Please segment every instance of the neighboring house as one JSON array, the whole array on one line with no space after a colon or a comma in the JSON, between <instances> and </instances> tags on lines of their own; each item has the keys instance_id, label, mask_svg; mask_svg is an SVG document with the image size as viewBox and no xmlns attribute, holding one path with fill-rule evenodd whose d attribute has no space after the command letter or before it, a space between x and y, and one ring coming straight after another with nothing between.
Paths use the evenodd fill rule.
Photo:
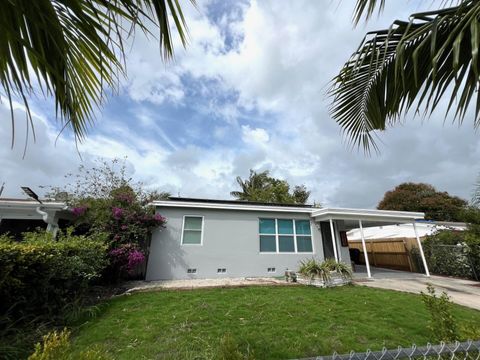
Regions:
<instances>
[{"instance_id":1,"label":"neighboring house","mask_svg":"<svg viewBox=\"0 0 480 360\"><path fill-rule=\"evenodd\" d=\"M64 202L59 202L43 200L42 204L36 201L27 199L18 199L0 198L0 234L8 233L20 240L21 233L34 230L37 228L42 228L55 234L62 223L72 219L72 215Z\"/></svg>"},{"instance_id":2,"label":"neighboring house","mask_svg":"<svg viewBox=\"0 0 480 360\"><path fill-rule=\"evenodd\" d=\"M240 201L179 198L172 198L168 200L153 202L156 212L167 218L166 228L155 231L152 237L147 268L146 280L230 277L249 277L282 276L287 269L297 270L301 261L314 257L318 259L333 258L350 264L350 259L346 232L355 228L404 223L413 223L418 219L424 219L424 213L375 210L319 208L308 205L267 204ZM369 277L371 270L367 267Z\"/></svg>"}]
</instances>

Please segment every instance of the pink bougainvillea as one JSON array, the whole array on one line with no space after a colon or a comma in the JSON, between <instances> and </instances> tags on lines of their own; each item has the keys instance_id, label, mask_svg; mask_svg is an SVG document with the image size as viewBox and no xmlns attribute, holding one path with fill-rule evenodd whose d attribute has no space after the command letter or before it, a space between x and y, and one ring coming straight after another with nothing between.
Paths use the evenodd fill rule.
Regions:
<instances>
[{"instance_id":1,"label":"pink bougainvillea","mask_svg":"<svg viewBox=\"0 0 480 360\"><path fill-rule=\"evenodd\" d=\"M145 260L145 256L141 251L137 250L133 250L129 252L128 258L127 271L132 272L138 265L142 264Z\"/></svg>"},{"instance_id":2,"label":"pink bougainvillea","mask_svg":"<svg viewBox=\"0 0 480 360\"><path fill-rule=\"evenodd\" d=\"M157 214L154 215L154 220L158 222L162 223L166 222L166 218L161 215L157 213Z\"/></svg>"},{"instance_id":3,"label":"pink bougainvillea","mask_svg":"<svg viewBox=\"0 0 480 360\"><path fill-rule=\"evenodd\" d=\"M87 210L87 206L79 206L78 207L74 207L72 210L71 208L71 212L77 217L84 215Z\"/></svg>"},{"instance_id":4,"label":"pink bougainvillea","mask_svg":"<svg viewBox=\"0 0 480 360\"><path fill-rule=\"evenodd\" d=\"M114 207L112 209L112 214L115 219L118 220L122 217L123 213L124 212L122 208Z\"/></svg>"},{"instance_id":5,"label":"pink bougainvillea","mask_svg":"<svg viewBox=\"0 0 480 360\"><path fill-rule=\"evenodd\" d=\"M142 264L145 260L145 256L143 252L138 249L136 245L130 243L128 244L124 244L109 251L109 256L112 264L121 272L132 273L136 269L138 265Z\"/></svg>"}]
</instances>

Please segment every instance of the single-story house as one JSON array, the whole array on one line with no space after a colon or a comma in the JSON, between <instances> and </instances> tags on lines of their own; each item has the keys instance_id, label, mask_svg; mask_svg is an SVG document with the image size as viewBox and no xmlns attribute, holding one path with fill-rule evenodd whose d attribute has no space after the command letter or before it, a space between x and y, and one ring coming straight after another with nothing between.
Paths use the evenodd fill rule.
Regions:
<instances>
[{"instance_id":1,"label":"single-story house","mask_svg":"<svg viewBox=\"0 0 480 360\"><path fill-rule=\"evenodd\" d=\"M38 228L42 228L55 234L62 223L68 221L72 216L65 202L51 201L44 200L40 203L34 200L24 199L0 198L0 234L8 233L17 238L19 238L22 232L32 231Z\"/></svg>"},{"instance_id":2,"label":"single-story house","mask_svg":"<svg viewBox=\"0 0 480 360\"><path fill-rule=\"evenodd\" d=\"M350 264L350 259L346 232L355 228L366 228L376 226L409 223L415 225L416 220L424 218L424 213L392 211L337 208L320 208L309 205L292 205L259 203L228 200L215 200L172 197L167 200L153 202L156 212L167 218L166 228L156 230L152 236L145 280L233 277L249 277L282 276L285 270L297 270L301 261L314 257L320 260L331 258ZM367 261L368 276L370 277L370 269ZM426 273L428 277L428 269L425 262Z\"/></svg>"}]
</instances>

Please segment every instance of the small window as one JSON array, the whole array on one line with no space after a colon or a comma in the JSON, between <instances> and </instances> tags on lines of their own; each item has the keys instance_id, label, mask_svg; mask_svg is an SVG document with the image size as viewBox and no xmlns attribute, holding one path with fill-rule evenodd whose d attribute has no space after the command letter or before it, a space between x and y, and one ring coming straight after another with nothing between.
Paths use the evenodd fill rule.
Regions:
<instances>
[{"instance_id":1,"label":"small window","mask_svg":"<svg viewBox=\"0 0 480 360\"><path fill-rule=\"evenodd\" d=\"M260 219L259 224L259 233L262 234L271 234L275 235L276 232L275 219Z\"/></svg>"},{"instance_id":2,"label":"small window","mask_svg":"<svg viewBox=\"0 0 480 360\"><path fill-rule=\"evenodd\" d=\"M267 235L260 235L260 251L263 252L276 252L276 238L274 234L273 236Z\"/></svg>"},{"instance_id":3,"label":"small window","mask_svg":"<svg viewBox=\"0 0 480 360\"><path fill-rule=\"evenodd\" d=\"M267 270L268 273L275 273L276 272L276 268L274 267L269 267Z\"/></svg>"},{"instance_id":4,"label":"small window","mask_svg":"<svg viewBox=\"0 0 480 360\"><path fill-rule=\"evenodd\" d=\"M185 216L184 218L182 238L182 244L202 245L203 217L199 216Z\"/></svg>"},{"instance_id":5,"label":"small window","mask_svg":"<svg viewBox=\"0 0 480 360\"><path fill-rule=\"evenodd\" d=\"M217 273L226 273L226 268L218 268L217 271Z\"/></svg>"},{"instance_id":6,"label":"small window","mask_svg":"<svg viewBox=\"0 0 480 360\"><path fill-rule=\"evenodd\" d=\"M195 268L189 268L188 270L187 268L187 273L190 274L195 274L197 273L197 269Z\"/></svg>"},{"instance_id":7,"label":"small window","mask_svg":"<svg viewBox=\"0 0 480 360\"><path fill-rule=\"evenodd\" d=\"M313 250L312 245L312 241L311 236L297 236L297 251L300 252L312 252Z\"/></svg>"},{"instance_id":8,"label":"small window","mask_svg":"<svg viewBox=\"0 0 480 360\"><path fill-rule=\"evenodd\" d=\"M279 238L279 252L295 252L294 236L287 236L281 235L277 238Z\"/></svg>"},{"instance_id":9,"label":"small window","mask_svg":"<svg viewBox=\"0 0 480 360\"><path fill-rule=\"evenodd\" d=\"M293 220L279 219L278 220L278 233L281 234L293 235L294 234L293 229Z\"/></svg>"},{"instance_id":10,"label":"small window","mask_svg":"<svg viewBox=\"0 0 480 360\"><path fill-rule=\"evenodd\" d=\"M308 220L297 220L295 221L296 233L298 235L311 235L310 225L310 221Z\"/></svg>"}]
</instances>

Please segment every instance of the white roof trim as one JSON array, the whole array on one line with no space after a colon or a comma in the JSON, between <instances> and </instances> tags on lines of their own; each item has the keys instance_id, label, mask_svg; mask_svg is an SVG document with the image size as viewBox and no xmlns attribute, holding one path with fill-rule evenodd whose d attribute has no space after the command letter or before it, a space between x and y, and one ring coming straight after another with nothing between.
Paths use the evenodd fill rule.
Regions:
<instances>
[{"instance_id":1,"label":"white roof trim","mask_svg":"<svg viewBox=\"0 0 480 360\"><path fill-rule=\"evenodd\" d=\"M265 205L243 204L228 204L196 202L192 201L191 202L183 201L153 201L151 205L159 207L193 208L206 209L238 210L251 211L259 211L282 212L287 212L291 213L293 212L310 214L312 212L312 208L299 207L291 206L271 206Z\"/></svg>"},{"instance_id":2,"label":"white roof trim","mask_svg":"<svg viewBox=\"0 0 480 360\"><path fill-rule=\"evenodd\" d=\"M401 211L381 210L361 209L339 208L324 208L322 209L317 209L312 211L312 215L316 220L327 219L342 219L346 220L351 219L372 219L390 221L410 221L418 219L424 219L425 214L421 212L411 212Z\"/></svg>"},{"instance_id":3,"label":"white roof trim","mask_svg":"<svg viewBox=\"0 0 480 360\"><path fill-rule=\"evenodd\" d=\"M45 202L41 204L35 201L28 201L8 200L4 200L0 199L0 208L9 209L34 209L40 207L46 209L55 209L62 210L67 208L66 203L58 202Z\"/></svg>"},{"instance_id":4,"label":"white roof trim","mask_svg":"<svg viewBox=\"0 0 480 360\"><path fill-rule=\"evenodd\" d=\"M301 213L308 214L316 220L339 219L359 219L385 221L395 221L402 222L411 221L424 218L424 213L416 212L393 211L385 210L354 209L342 208L315 208L288 206L276 206L249 204L208 203L204 202L188 201L153 201L150 205L158 207L185 208L210 209L233 210L256 211L274 212Z\"/></svg>"}]
</instances>

